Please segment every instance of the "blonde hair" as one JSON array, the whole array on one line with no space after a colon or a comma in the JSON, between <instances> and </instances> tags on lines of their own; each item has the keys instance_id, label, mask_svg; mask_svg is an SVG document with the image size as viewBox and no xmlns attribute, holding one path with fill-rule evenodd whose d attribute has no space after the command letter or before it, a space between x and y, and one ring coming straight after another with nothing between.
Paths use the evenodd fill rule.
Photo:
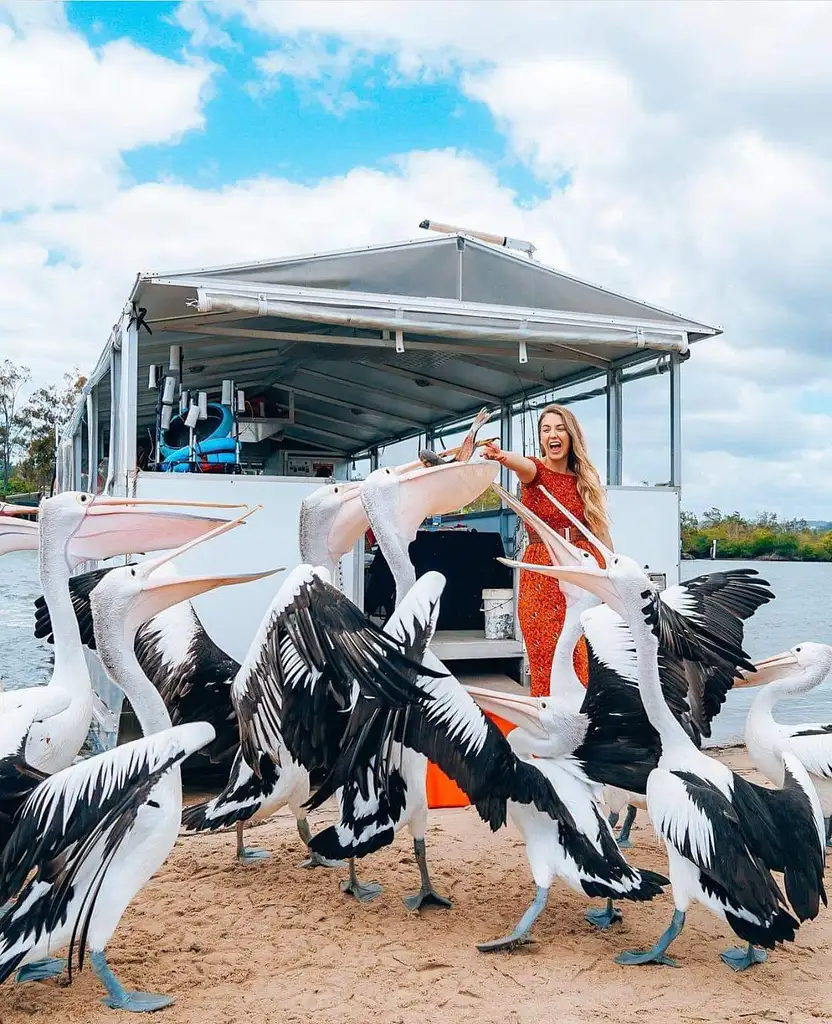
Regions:
<instances>
[{"instance_id":1,"label":"blonde hair","mask_svg":"<svg viewBox=\"0 0 832 1024\"><path fill-rule=\"evenodd\" d=\"M551 404L542 409L538 419L538 439L541 455L545 457L545 451L541 438L541 428L543 420L549 414L560 415L571 441L567 467L577 477L577 491L583 502L585 520L591 531L597 535L609 529L609 520L604 492L599 473L589 458L584 433L575 415L566 407L556 404Z\"/></svg>"}]
</instances>

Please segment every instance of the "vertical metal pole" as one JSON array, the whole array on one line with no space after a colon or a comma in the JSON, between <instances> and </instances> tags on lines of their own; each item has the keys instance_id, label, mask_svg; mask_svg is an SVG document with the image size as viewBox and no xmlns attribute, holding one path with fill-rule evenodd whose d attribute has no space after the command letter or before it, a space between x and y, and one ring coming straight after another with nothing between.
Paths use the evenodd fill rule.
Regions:
<instances>
[{"instance_id":1,"label":"vertical metal pole","mask_svg":"<svg viewBox=\"0 0 832 1024\"><path fill-rule=\"evenodd\" d=\"M681 487L682 450L681 383L681 362L679 353L673 352L670 359L670 482L672 487Z\"/></svg>"},{"instance_id":2,"label":"vertical metal pole","mask_svg":"<svg viewBox=\"0 0 832 1024\"><path fill-rule=\"evenodd\" d=\"M623 425L622 386L621 369L611 368L607 373L607 486L620 486L622 481L623 455L622 447Z\"/></svg>"},{"instance_id":3,"label":"vertical metal pole","mask_svg":"<svg viewBox=\"0 0 832 1024\"><path fill-rule=\"evenodd\" d=\"M373 472L379 468L379 457L378 448L373 448L370 453L370 471Z\"/></svg>"},{"instance_id":4,"label":"vertical metal pole","mask_svg":"<svg viewBox=\"0 0 832 1024\"><path fill-rule=\"evenodd\" d=\"M98 422L98 384L86 396L86 409L88 440L88 463L87 467L88 477L88 491L93 494L97 494L97 475L99 439Z\"/></svg>"},{"instance_id":5,"label":"vertical metal pole","mask_svg":"<svg viewBox=\"0 0 832 1024\"><path fill-rule=\"evenodd\" d=\"M501 446L504 450L509 451L513 449L514 439L512 408L511 404L504 404L501 408ZM501 467L500 478L501 486L506 490L512 491L512 475L510 470L505 467Z\"/></svg>"},{"instance_id":6,"label":"vertical metal pole","mask_svg":"<svg viewBox=\"0 0 832 1024\"><path fill-rule=\"evenodd\" d=\"M125 488L124 493L130 496L133 476L136 470L137 456L137 409L138 387L138 333L136 323L130 321L130 309L128 305L122 316L121 331L121 382L120 397L122 433L120 439L121 456L119 469L122 474L119 481Z\"/></svg>"}]
</instances>

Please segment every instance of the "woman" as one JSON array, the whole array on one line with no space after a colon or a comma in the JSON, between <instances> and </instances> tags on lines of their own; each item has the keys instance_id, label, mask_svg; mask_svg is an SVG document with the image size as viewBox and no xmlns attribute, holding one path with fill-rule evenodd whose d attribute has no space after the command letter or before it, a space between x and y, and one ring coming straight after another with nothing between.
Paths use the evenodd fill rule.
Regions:
<instances>
[{"instance_id":1,"label":"woman","mask_svg":"<svg viewBox=\"0 0 832 1024\"><path fill-rule=\"evenodd\" d=\"M612 550L604 493L598 472L589 459L583 432L576 418L566 407L551 404L543 409L538 420L538 435L541 458L528 457L502 450L496 441L484 446L483 457L497 461L515 473L521 482L521 501L542 519L576 545L591 551L602 566L604 560L539 490L536 485L541 484ZM556 644L564 623L566 604L556 579L522 571L519 586L519 618L527 649L531 676L531 695L549 696L551 666ZM549 557L545 547L535 533L529 528L529 542L521 561L548 565ZM586 684L588 668L585 640L581 639L575 650L574 663L579 678Z\"/></svg>"}]
</instances>

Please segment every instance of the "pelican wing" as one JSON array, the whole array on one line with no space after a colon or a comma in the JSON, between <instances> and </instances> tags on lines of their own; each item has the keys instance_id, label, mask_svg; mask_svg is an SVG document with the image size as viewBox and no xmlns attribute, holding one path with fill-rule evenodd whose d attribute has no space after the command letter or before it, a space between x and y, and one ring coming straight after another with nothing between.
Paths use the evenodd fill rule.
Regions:
<instances>
[{"instance_id":1,"label":"pelican wing","mask_svg":"<svg viewBox=\"0 0 832 1024\"><path fill-rule=\"evenodd\" d=\"M794 754L784 753L784 783L781 789L770 789L751 783L736 774L733 778L732 803L742 824L747 845L769 870L783 872L787 898L800 921L816 918L820 902L827 903L824 885L825 831L822 813L816 791L804 767Z\"/></svg>"},{"instance_id":2,"label":"pelican wing","mask_svg":"<svg viewBox=\"0 0 832 1024\"><path fill-rule=\"evenodd\" d=\"M230 685L240 665L213 642L190 602L184 602L161 613L138 630L134 644L135 655L144 672L162 696L174 725L205 720L214 726L217 736L207 752L212 761L230 760L239 745L239 734L230 695ZM69 587L82 644L95 651L95 642L90 594L114 566L108 566L71 577ZM54 643L51 619L44 597L35 600L36 616L35 637Z\"/></svg>"},{"instance_id":3,"label":"pelican wing","mask_svg":"<svg viewBox=\"0 0 832 1024\"><path fill-rule=\"evenodd\" d=\"M790 748L797 756L808 772L819 777L832 778L832 724L807 724L792 727L790 742Z\"/></svg>"},{"instance_id":4,"label":"pelican wing","mask_svg":"<svg viewBox=\"0 0 832 1024\"><path fill-rule=\"evenodd\" d=\"M689 772L659 770L651 775L647 796L651 819L657 832L699 871L699 883L705 892L722 906L729 924L744 940L772 948L777 940L793 939L798 924L788 912L778 886L755 851L749 847L741 819L731 802L719 788L710 781Z\"/></svg>"},{"instance_id":5,"label":"pelican wing","mask_svg":"<svg viewBox=\"0 0 832 1024\"><path fill-rule=\"evenodd\" d=\"M95 642L90 597L91 593L102 579L111 571L114 566L108 566L71 577L69 585L70 594L81 636L81 642L91 650L95 650ZM51 644L55 642L49 609L42 594L35 601L35 627L34 634L36 638L42 639Z\"/></svg>"},{"instance_id":6,"label":"pelican wing","mask_svg":"<svg viewBox=\"0 0 832 1024\"><path fill-rule=\"evenodd\" d=\"M240 726L243 755L256 774L261 754L267 751L279 764L283 743L300 763L309 766L310 759L326 756L332 742L332 716L349 707L353 681L365 692L378 694L383 686L399 705L423 698L413 681L422 669L417 661L408 656L406 645L378 629L349 599L323 578L323 570L301 565L286 578L264 619L247 658L232 684L232 697ZM283 703L291 730L287 739L282 725ZM293 699L301 702L300 708L291 709Z\"/></svg>"},{"instance_id":7,"label":"pelican wing","mask_svg":"<svg viewBox=\"0 0 832 1024\"><path fill-rule=\"evenodd\" d=\"M743 649L744 636L743 621L775 596L754 569L735 569L694 578L660 593L649 594L645 615L659 641L672 653L683 659L721 669L726 673L714 679L714 686L724 685L729 672L731 680L739 669L755 670ZM718 690L702 699L714 716L725 698Z\"/></svg>"},{"instance_id":8,"label":"pelican wing","mask_svg":"<svg viewBox=\"0 0 832 1024\"><path fill-rule=\"evenodd\" d=\"M161 776L213 739L213 729L206 723L191 723L148 736L76 764L46 779L27 801L0 863L0 903L16 897L15 904L0 921L0 982L10 975L31 947L65 920L82 878L87 887L74 926L71 947L77 938L78 964L82 965L86 934L100 889L114 857Z\"/></svg>"}]
</instances>

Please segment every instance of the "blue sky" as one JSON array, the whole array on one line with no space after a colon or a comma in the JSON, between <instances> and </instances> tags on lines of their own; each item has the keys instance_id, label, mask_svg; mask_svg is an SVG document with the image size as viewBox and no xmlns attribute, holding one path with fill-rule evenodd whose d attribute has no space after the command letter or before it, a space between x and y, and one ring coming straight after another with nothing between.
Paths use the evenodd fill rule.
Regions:
<instances>
[{"instance_id":1,"label":"blue sky","mask_svg":"<svg viewBox=\"0 0 832 1024\"><path fill-rule=\"evenodd\" d=\"M825 117L832 104L832 5L771 1L764 7L693 0L550 3L519 0L189 0L185 3L0 0L0 354L25 352L36 384L50 383L66 369L93 366L138 272L218 265L413 238L424 217L533 241L540 262L725 329L721 338L698 346L684 372L684 501L691 509L719 507L828 520L832 506L832 322L829 317L828 268L832 263L832 148ZM666 479L665 463L653 455L666 431L666 394L646 384L625 394L625 476Z\"/></svg>"},{"instance_id":2,"label":"blue sky","mask_svg":"<svg viewBox=\"0 0 832 1024\"><path fill-rule=\"evenodd\" d=\"M334 114L319 100L310 85L283 75L277 88L259 88L262 77L254 61L281 47L282 39L248 29L239 16L224 24L235 45L219 47L194 45L190 33L175 19L178 3L104 2L72 2L67 5L68 22L96 47L126 37L162 56L180 60L185 51L221 65L204 108L207 123L204 130L191 132L174 145L147 146L124 155L127 168L135 183L171 178L211 189L268 173L307 185L344 174L356 166L392 168L395 156L414 151L452 148L469 153L493 169L501 183L515 192L521 204L529 204L545 193L545 185L512 152L486 104L467 98L459 89L458 74L442 81L412 82L390 74L389 58L380 55L363 59L336 83L338 95L351 94L358 100L356 106ZM333 53L339 41L324 35L320 42Z\"/></svg>"}]
</instances>

